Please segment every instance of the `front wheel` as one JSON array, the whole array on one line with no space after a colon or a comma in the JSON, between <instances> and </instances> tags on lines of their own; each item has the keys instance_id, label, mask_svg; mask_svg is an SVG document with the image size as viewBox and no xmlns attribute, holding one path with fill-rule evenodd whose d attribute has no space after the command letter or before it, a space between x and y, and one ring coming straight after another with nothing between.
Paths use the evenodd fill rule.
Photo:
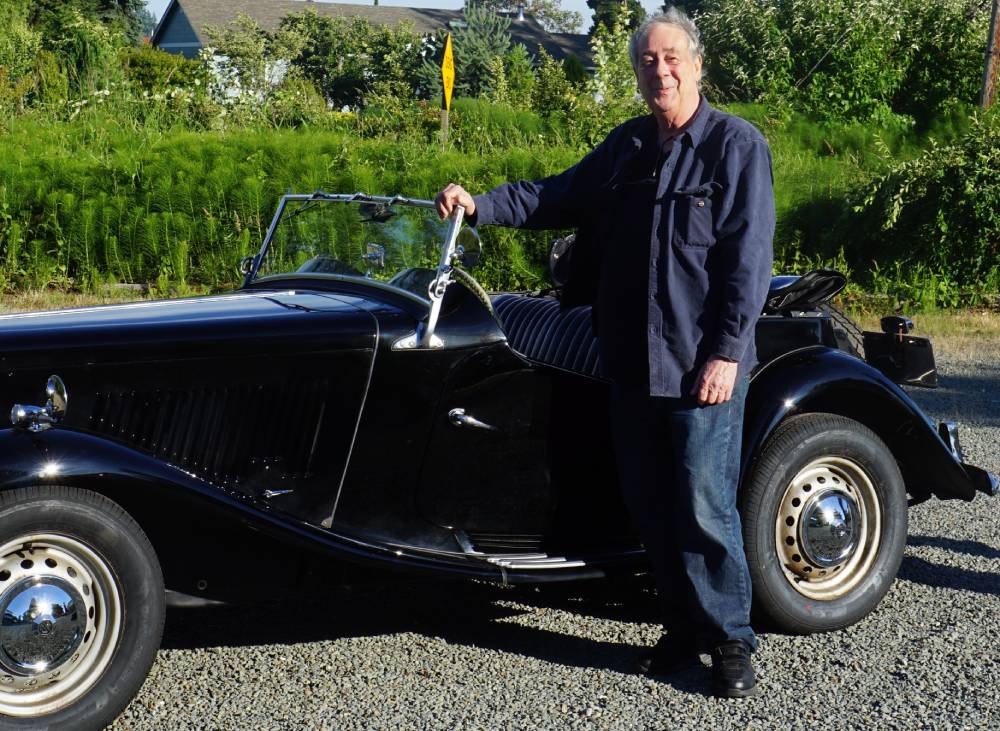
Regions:
<instances>
[{"instance_id":1,"label":"front wheel","mask_svg":"<svg viewBox=\"0 0 1000 731\"><path fill-rule=\"evenodd\" d=\"M835 630L852 624L869 614L887 592L900 566L907 535L907 504L905 487L894 457L874 432L856 421L833 414L807 414L794 417L777 429L764 448L741 499L745 546L752 579L755 608L786 632L801 633Z\"/></svg>"},{"instance_id":2,"label":"front wheel","mask_svg":"<svg viewBox=\"0 0 1000 731\"><path fill-rule=\"evenodd\" d=\"M111 722L138 691L154 659L162 633L165 609L162 574L153 549L141 529L119 505L95 493L64 487L42 486L0 493L0 729L54 728L99 729Z\"/></svg>"}]
</instances>

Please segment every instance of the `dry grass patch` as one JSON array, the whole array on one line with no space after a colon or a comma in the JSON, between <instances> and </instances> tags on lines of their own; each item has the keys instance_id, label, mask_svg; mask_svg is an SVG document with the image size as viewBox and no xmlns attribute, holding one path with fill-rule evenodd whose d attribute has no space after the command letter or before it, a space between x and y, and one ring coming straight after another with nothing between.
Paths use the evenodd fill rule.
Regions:
<instances>
[{"instance_id":1,"label":"dry grass patch","mask_svg":"<svg viewBox=\"0 0 1000 731\"><path fill-rule=\"evenodd\" d=\"M915 326L913 334L931 339L936 353L956 360L981 362L1000 359L1000 312L985 310L941 310L911 316ZM866 315L858 318L859 324L867 330L879 331L879 317Z\"/></svg>"},{"instance_id":2,"label":"dry grass patch","mask_svg":"<svg viewBox=\"0 0 1000 731\"><path fill-rule=\"evenodd\" d=\"M34 290L22 291L6 294L0 297L0 313L39 311L83 307L108 304L120 304L130 302L163 299L168 297L157 294L151 294L148 289L139 287L108 288L101 294L70 292L55 290Z\"/></svg>"}]
</instances>

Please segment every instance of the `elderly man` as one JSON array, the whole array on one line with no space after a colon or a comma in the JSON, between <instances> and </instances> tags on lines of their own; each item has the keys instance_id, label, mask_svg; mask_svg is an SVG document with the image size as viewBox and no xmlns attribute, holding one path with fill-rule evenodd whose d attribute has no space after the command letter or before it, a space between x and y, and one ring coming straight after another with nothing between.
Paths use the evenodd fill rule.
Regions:
<instances>
[{"instance_id":1,"label":"elderly man","mask_svg":"<svg viewBox=\"0 0 1000 731\"><path fill-rule=\"evenodd\" d=\"M581 228L578 246L591 245L587 254L596 261L594 319L604 373L612 382L610 414L622 493L647 551L664 614L664 636L638 666L649 675L664 675L695 664L701 652L711 652L714 693L732 698L753 695L757 684L749 655L758 647L750 622L751 588L736 504L744 404L750 372L756 362L754 329L765 298L771 269L774 210L770 154L764 137L747 122L712 108L699 92L703 55L698 30L683 12L672 8L645 21L632 38L630 53L640 92L651 114L624 122L578 164L560 174L541 180L503 185L476 198L452 183L435 200L442 217L461 204L476 225L495 224L531 228Z\"/></svg>"}]
</instances>

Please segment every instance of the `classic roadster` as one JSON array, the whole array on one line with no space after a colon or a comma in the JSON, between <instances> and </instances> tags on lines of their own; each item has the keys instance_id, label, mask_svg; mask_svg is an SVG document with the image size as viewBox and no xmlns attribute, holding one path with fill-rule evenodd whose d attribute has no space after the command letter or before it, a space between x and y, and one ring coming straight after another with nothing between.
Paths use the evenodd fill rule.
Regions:
<instances>
[{"instance_id":1,"label":"classic roadster","mask_svg":"<svg viewBox=\"0 0 1000 731\"><path fill-rule=\"evenodd\" d=\"M180 604L253 599L290 589L319 564L347 582L387 568L507 582L562 581L642 570L643 555L618 496L606 415L607 385L601 374L587 307L565 309L553 295L485 292L468 271L480 257L479 237L461 218L439 221L429 200L318 193L283 196L258 254L242 261L243 285L227 295L0 316L0 349L12 425L0 433L0 728L98 728L111 721L139 689L159 647L167 599ZM997 494L997 477L964 462L954 423L932 424L897 383L934 386L936 376L930 343L909 333L911 323L898 317L883 320L883 332L863 333L828 304L845 280L836 272L820 271L801 277L775 277L757 333L760 361L749 390L739 501L758 617L785 631L803 633L839 629L872 612L896 575L907 537L907 503Z\"/></svg>"}]
</instances>

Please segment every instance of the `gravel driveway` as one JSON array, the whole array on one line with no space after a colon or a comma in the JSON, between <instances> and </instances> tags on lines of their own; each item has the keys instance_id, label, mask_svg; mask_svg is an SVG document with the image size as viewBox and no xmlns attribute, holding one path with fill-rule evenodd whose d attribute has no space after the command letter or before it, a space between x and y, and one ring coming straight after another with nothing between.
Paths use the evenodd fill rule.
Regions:
<instances>
[{"instance_id":1,"label":"gravel driveway","mask_svg":"<svg viewBox=\"0 0 1000 731\"><path fill-rule=\"evenodd\" d=\"M979 496L971 503L931 501L910 509L910 538L897 581L876 611L857 625L836 633L799 638L764 632L756 662L763 693L750 700L717 700L708 695L709 669L693 670L666 684L629 673L637 648L659 637L651 591L643 580L531 588L505 588L484 584L400 584L353 590L322 590L279 607L169 611L162 650L141 692L112 729L420 729L543 728L648 729L997 728L1000 724L1000 527L1000 500ZM913 390L913 395L931 417L958 420L967 460L1000 474L1000 361L980 356L959 360L937 357L943 385L937 391Z\"/></svg>"}]
</instances>

